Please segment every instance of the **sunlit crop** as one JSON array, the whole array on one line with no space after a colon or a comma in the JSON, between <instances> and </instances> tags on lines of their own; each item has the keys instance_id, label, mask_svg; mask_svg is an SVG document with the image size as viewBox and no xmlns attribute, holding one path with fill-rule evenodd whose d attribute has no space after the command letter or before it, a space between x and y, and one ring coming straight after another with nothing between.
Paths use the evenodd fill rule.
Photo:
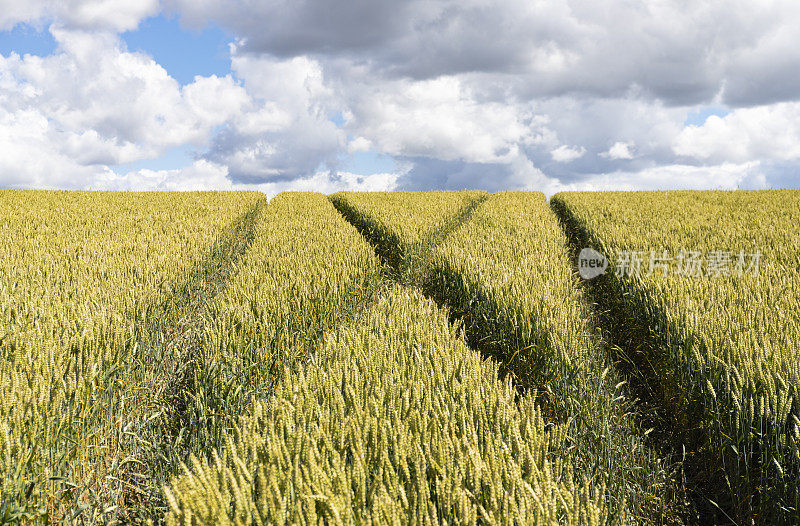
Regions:
<instances>
[{"instance_id":1,"label":"sunlit crop","mask_svg":"<svg viewBox=\"0 0 800 526\"><path fill-rule=\"evenodd\" d=\"M570 466L559 461L565 444L565 427L546 427L532 396L516 401L512 384L497 380L497 365L482 361L480 354L468 349L442 312L416 292L395 288L375 302L362 322L346 325L329 334L305 371L285 377L268 400L257 403L252 413L241 420L237 433L229 436L225 453L210 460L198 459L168 488L171 511L167 524L245 523L250 524L311 522L344 523L432 523L603 524L606 514L601 491L593 493L585 482L574 482Z\"/></svg>"},{"instance_id":2,"label":"sunlit crop","mask_svg":"<svg viewBox=\"0 0 800 526\"><path fill-rule=\"evenodd\" d=\"M553 202L577 234L604 253L613 264L608 276L608 295L616 298L620 325L633 341L647 346L657 376L651 380L667 386L665 391L678 399L672 402L678 411L694 418L686 424L704 429L710 475L729 486L731 506L740 516L753 518L758 523L797 522L800 499L798 480L800 461L800 410L798 405L800 321L797 307L800 302L800 193L796 191L766 191L762 192L565 193L556 195ZM643 263L640 273L619 272L634 252L641 252ZM680 266L690 253L701 255L699 272L680 272ZM650 257L665 259L651 274ZM755 254L760 254L757 265L751 265Z\"/></svg>"},{"instance_id":3,"label":"sunlit crop","mask_svg":"<svg viewBox=\"0 0 800 526\"><path fill-rule=\"evenodd\" d=\"M460 224L460 220L489 195L484 191L433 191L429 192L341 192L331 196L331 200L347 219L356 226L369 241L374 244L379 254L402 275L408 280L411 267L417 266L419 258L429 251L430 246L444 238L452 229Z\"/></svg>"},{"instance_id":4,"label":"sunlit crop","mask_svg":"<svg viewBox=\"0 0 800 526\"><path fill-rule=\"evenodd\" d=\"M311 193L283 193L274 198L258 220L253 242L223 294L216 298L210 309L198 360L192 408L196 421L193 451L222 447L224 430L231 430L237 414L247 410L254 392L263 397L283 373L295 362L303 363L325 330L357 313L370 294L378 272L378 260L370 246L351 225L344 221L325 196Z\"/></svg>"},{"instance_id":5,"label":"sunlit crop","mask_svg":"<svg viewBox=\"0 0 800 526\"><path fill-rule=\"evenodd\" d=\"M28 192L0 191L0 444L1 516L8 520L24 520L48 514L52 520L80 515L88 507L113 500L112 492L120 490L117 482L107 478L119 463L118 449L124 424L126 398L125 369L136 352L146 326L162 309L190 271L204 257L221 230L263 198L253 193L128 194L79 192Z\"/></svg>"},{"instance_id":6,"label":"sunlit crop","mask_svg":"<svg viewBox=\"0 0 800 526\"><path fill-rule=\"evenodd\" d=\"M797 523L800 494L800 412L797 399L800 283L800 193L789 192L562 193L548 202L540 192L466 192L284 193L268 201L258 193L176 193L0 192L0 522L224 524L428 524L672 524L699 512L743 523ZM605 272L582 282L572 260L585 245L610 262Z\"/></svg>"}]
</instances>

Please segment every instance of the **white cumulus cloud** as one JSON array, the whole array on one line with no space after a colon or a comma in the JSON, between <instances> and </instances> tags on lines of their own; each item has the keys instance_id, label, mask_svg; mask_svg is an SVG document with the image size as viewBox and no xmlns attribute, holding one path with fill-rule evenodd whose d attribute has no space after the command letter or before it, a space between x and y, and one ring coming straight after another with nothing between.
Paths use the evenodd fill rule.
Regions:
<instances>
[{"instance_id":1,"label":"white cumulus cloud","mask_svg":"<svg viewBox=\"0 0 800 526\"><path fill-rule=\"evenodd\" d=\"M562 145L550 151L551 156L554 161L565 163L570 162L581 157L586 153L586 149L583 147L570 147L566 145Z\"/></svg>"},{"instance_id":2,"label":"white cumulus cloud","mask_svg":"<svg viewBox=\"0 0 800 526\"><path fill-rule=\"evenodd\" d=\"M238 182L258 183L294 179L313 173L324 163L334 163L340 150L344 150L346 140L342 131L327 117L331 112L334 95L325 81L319 63L302 57L286 60L246 55L234 55L232 68L243 81L251 100L244 110L231 118L227 127L215 137L206 156L208 160L228 166L232 178Z\"/></svg>"},{"instance_id":3,"label":"white cumulus cloud","mask_svg":"<svg viewBox=\"0 0 800 526\"><path fill-rule=\"evenodd\" d=\"M740 162L755 159L800 160L800 102L784 103L737 109L723 117L710 116L702 126L687 126L674 140L673 149L676 154L697 159L721 162L727 160Z\"/></svg>"},{"instance_id":4,"label":"white cumulus cloud","mask_svg":"<svg viewBox=\"0 0 800 526\"><path fill-rule=\"evenodd\" d=\"M509 161L516 156L520 143L536 140L537 125L532 120L534 116L528 108L513 105L480 101L457 77L442 77L437 79L420 81L405 80L371 83L365 78L359 86L346 90L348 107L352 115L347 127L380 151L390 155L410 157L428 156L444 160L464 160L472 162L486 162Z\"/></svg>"},{"instance_id":5,"label":"white cumulus cloud","mask_svg":"<svg viewBox=\"0 0 800 526\"><path fill-rule=\"evenodd\" d=\"M618 141L613 144L607 151L600 154L602 156L613 160L626 159L633 159L634 155L632 151L633 143Z\"/></svg>"}]
</instances>

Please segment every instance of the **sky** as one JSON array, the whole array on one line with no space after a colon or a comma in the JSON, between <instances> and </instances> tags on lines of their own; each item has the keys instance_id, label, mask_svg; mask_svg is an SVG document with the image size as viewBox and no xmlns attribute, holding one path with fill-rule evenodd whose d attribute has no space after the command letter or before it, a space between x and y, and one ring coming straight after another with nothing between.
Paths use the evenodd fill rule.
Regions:
<instances>
[{"instance_id":1,"label":"sky","mask_svg":"<svg viewBox=\"0 0 800 526\"><path fill-rule=\"evenodd\" d=\"M566 190L734 189L799 188L800 182L800 3L795 0L654 0L646 3L627 0L231 0L224 2L209 0L0 0L0 188L123 190L259 190L271 195L284 191L481 189L488 190L539 190L549 195Z\"/></svg>"}]
</instances>

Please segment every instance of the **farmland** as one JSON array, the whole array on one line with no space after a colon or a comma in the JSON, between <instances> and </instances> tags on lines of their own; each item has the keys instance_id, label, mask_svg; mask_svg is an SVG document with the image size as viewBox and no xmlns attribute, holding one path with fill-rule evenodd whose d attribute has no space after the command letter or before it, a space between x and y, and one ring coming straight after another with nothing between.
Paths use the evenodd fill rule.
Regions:
<instances>
[{"instance_id":1,"label":"farmland","mask_svg":"<svg viewBox=\"0 0 800 526\"><path fill-rule=\"evenodd\" d=\"M659 395L668 402L681 427L694 430L687 437L715 472L707 476L724 482L718 498L727 498L728 513L741 517L754 517L757 523L797 522L800 499L797 482L800 463L800 415L797 395L800 373L797 362L800 324L796 309L800 296L800 196L797 191L765 192L674 192L668 196L650 193L564 194L554 196L553 203L581 244L598 248L613 260L631 262L631 253L641 251L645 259L659 260L655 271L609 273L598 296L615 315L608 325L633 347L646 349L638 360L646 359L650 383L661 386ZM692 256L699 264L689 265Z\"/></svg>"},{"instance_id":2,"label":"farmland","mask_svg":"<svg viewBox=\"0 0 800 526\"><path fill-rule=\"evenodd\" d=\"M1 192L0 197L2 244L0 248L0 301L2 305L2 361L0 365L0 471L2 475L2 503L6 517L24 520L43 514L56 518L68 517L83 505L99 510L121 490L118 483L108 484L118 473L125 423L136 387L128 382L140 371L135 365L139 349L146 345L156 321L166 318L187 278L209 252L223 229L263 199L259 194L123 194L40 192Z\"/></svg>"},{"instance_id":3,"label":"farmland","mask_svg":"<svg viewBox=\"0 0 800 526\"><path fill-rule=\"evenodd\" d=\"M800 213L799 192L562 193L547 201L540 192L283 193L268 201L256 193L129 194L48 192L0 192L0 306L3 316L0 331L0 461L2 522L225 524L340 523L667 524L702 522L797 523L800 422L797 367ZM579 278L574 259L582 247L592 247L609 259L608 272L591 281ZM710 255L686 273L687 256ZM649 258L660 265L647 273Z\"/></svg>"}]
</instances>

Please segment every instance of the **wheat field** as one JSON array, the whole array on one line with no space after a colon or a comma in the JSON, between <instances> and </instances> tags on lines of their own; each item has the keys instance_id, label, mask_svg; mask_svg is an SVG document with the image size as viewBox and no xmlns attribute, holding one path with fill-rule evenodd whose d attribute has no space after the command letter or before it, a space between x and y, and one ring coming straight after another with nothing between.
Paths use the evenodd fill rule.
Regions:
<instances>
[{"instance_id":1,"label":"wheat field","mask_svg":"<svg viewBox=\"0 0 800 526\"><path fill-rule=\"evenodd\" d=\"M0 522L16 524L685 524L793 524L798 522L800 454L797 347L800 336L800 193L796 191L730 192L566 192L548 199L538 192L461 192L283 193L271 199L250 192L136 193L2 191L0 195ZM600 277L581 278L580 251L591 247L608 262Z\"/></svg>"}]
</instances>

